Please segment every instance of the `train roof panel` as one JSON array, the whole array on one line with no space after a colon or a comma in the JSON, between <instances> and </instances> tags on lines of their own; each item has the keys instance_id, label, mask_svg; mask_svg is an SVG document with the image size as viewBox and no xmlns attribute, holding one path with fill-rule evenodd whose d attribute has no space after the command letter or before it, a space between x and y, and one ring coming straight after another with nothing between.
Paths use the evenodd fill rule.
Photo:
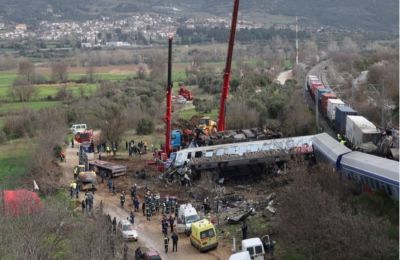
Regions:
<instances>
[{"instance_id":1,"label":"train roof panel","mask_svg":"<svg viewBox=\"0 0 400 260\"><path fill-rule=\"evenodd\" d=\"M326 133L316 134L312 139L312 143L314 148L315 149L322 153L331 163L336 164L338 157L341 155L351 152L351 150L337 141Z\"/></svg>"},{"instance_id":2,"label":"train roof panel","mask_svg":"<svg viewBox=\"0 0 400 260\"><path fill-rule=\"evenodd\" d=\"M342 156L341 165L343 169L352 171L365 176L376 179L380 181L394 185L399 185L399 162L393 160L355 151Z\"/></svg>"}]
</instances>

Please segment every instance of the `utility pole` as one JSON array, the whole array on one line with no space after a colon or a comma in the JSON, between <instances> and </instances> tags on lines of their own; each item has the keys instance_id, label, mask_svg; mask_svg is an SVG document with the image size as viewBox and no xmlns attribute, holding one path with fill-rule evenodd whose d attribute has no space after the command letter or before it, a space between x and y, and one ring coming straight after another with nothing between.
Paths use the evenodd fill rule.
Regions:
<instances>
[{"instance_id":1,"label":"utility pole","mask_svg":"<svg viewBox=\"0 0 400 260\"><path fill-rule=\"evenodd\" d=\"M298 44L298 18L296 15L296 65L298 65L299 61L299 56L298 58L299 53L298 48L299 47Z\"/></svg>"}]
</instances>

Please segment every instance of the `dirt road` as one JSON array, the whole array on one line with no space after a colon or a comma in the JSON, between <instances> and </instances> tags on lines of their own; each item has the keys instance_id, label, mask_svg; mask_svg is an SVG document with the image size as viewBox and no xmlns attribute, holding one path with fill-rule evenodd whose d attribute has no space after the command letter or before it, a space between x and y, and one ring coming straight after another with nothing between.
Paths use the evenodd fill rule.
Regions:
<instances>
[{"instance_id":1,"label":"dirt road","mask_svg":"<svg viewBox=\"0 0 400 260\"><path fill-rule=\"evenodd\" d=\"M286 81L286 80L294 78L293 77L293 75L292 70L287 70L282 72L278 75L277 80L281 85L284 85Z\"/></svg>"},{"instance_id":2,"label":"dirt road","mask_svg":"<svg viewBox=\"0 0 400 260\"><path fill-rule=\"evenodd\" d=\"M138 231L139 241L138 243L131 243L130 246L134 250L138 244L157 250L163 259L185 260L189 259L193 260L218 259L228 259L230 254L230 248L222 243L219 246L217 250L214 250L207 253L201 253L194 248L190 243L189 238L184 235L179 235L178 248L178 252L172 252L172 240L170 242L168 255L164 253L163 237L161 231L161 215L157 215L152 217L151 221L146 221L141 212L137 212L134 225ZM119 204L119 196L110 194L106 186L106 182L102 183L99 179L98 189L95 194L94 208L98 207L101 200L103 203L103 209L105 214L110 214L111 218L116 217L117 221L122 219L126 219L129 213L132 209L132 203L128 195L125 208L121 208ZM77 152L77 146L80 144L76 144L75 148L68 147L66 150L66 154L67 162L61 164L64 170L64 176L61 181L67 186L69 182L73 179L73 167L78 163ZM80 194L80 200L82 200L84 195Z\"/></svg>"}]
</instances>

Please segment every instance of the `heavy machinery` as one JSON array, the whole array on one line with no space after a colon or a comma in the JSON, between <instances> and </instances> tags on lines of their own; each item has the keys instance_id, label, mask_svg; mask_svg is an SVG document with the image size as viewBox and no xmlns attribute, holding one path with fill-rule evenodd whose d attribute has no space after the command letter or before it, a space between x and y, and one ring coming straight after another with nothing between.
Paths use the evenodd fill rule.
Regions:
<instances>
[{"instance_id":1,"label":"heavy machinery","mask_svg":"<svg viewBox=\"0 0 400 260\"><path fill-rule=\"evenodd\" d=\"M186 88L185 86L181 86L179 90L178 94L183 97L188 101L192 101L193 100L193 96L191 91Z\"/></svg>"},{"instance_id":2,"label":"heavy machinery","mask_svg":"<svg viewBox=\"0 0 400 260\"><path fill-rule=\"evenodd\" d=\"M206 135L211 135L215 133L217 129L217 123L210 118L210 117L205 116L201 118L200 117L199 123L197 127L198 128L202 130Z\"/></svg>"},{"instance_id":3,"label":"heavy machinery","mask_svg":"<svg viewBox=\"0 0 400 260\"><path fill-rule=\"evenodd\" d=\"M231 28L229 41L227 57L224 73L223 82L223 88L221 94L220 107L219 111L218 124L218 128L217 128L219 132L224 131L226 126L225 123L225 116L226 104L229 91L229 85L231 74L231 66L232 58L236 28L237 20L239 5L239 0L235 0L233 9L232 18Z\"/></svg>"},{"instance_id":4,"label":"heavy machinery","mask_svg":"<svg viewBox=\"0 0 400 260\"><path fill-rule=\"evenodd\" d=\"M96 180L96 173L93 171L88 170L85 166L86 165L79 165L75 166L73 171L74 175L75 180L76 179L78 186L81 191L86 190L95 190Z\"/></svg>"},{"instance_id":5,"label":"heavy machinery","mask_svg":"<svg viewBox=\"0 0 400 260\"><path fill-rule=\"evenodd\" d=\"M165 139L164 152L165 152L168 157L171 151L171 125L172 103L172 89L173 85L172 80L172 40L173 40L172 36L169 36L168 43L168 76L166 96L166 116L165 114L166 128Z\"/></svg>"},{"instance_id":6,"label":"heavy machinery","mask_svg":"<svg viewBox=\"0 0 400 260\"><path fill-rule=\"evenodd\" d=\"M91 129L87 130L84 130L75 134L74 138L78 143L91 142L93 137L93 130Z\"/></svg>"}]
</instances>

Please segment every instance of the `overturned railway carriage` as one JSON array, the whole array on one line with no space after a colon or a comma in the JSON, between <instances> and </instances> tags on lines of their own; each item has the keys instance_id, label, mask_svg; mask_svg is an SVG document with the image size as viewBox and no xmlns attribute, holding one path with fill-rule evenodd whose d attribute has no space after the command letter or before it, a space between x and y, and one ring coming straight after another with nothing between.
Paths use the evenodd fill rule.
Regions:
<instances>
[{"instance_id":1,"label":"overturned railway carriage","mask_svg":"<svg viewBox=\"0 0 400 260\"><path fill-rule=\"evenodd\" d=\"M312 144L311 142L312 136L304 136L300 137L284 138L249 142L218 145L184 149L171 154L171 162L174 167L180 167L187 163L191 166L193 170L221 169L229 167L233 167L243 165L249 165L270 162L274 162L285 161L296 155L303 155L312 154Z\"/></svg>"},{"instance_id":2,"label":"overturned railway carriage","mask_svg":"<svg viewBox=\"0 0 400 260\"><path fill-rule=\"evenodd\" d=\"M332 165L347 177L360 183L364 189L368 189L373 191L380 190L384 192L394 200L399 200L399 162L372 155L351 150L342 145L326 133L322 133L314 136L312 140L314 150L317 161L325 161Z\"/></svg>"}]
</instances>

